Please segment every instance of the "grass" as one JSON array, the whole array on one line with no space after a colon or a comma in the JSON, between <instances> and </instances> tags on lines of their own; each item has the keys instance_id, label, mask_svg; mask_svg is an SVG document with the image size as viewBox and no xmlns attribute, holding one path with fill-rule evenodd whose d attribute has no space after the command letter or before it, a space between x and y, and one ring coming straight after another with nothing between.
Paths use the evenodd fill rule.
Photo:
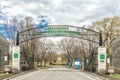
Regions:
<instances>
[{"instance_id":1,"label":"grass","mask_svg":"<svg viewBox=\"0 0 120 80\"><path fill-rule=\"evenodd\" d=\"M10 76L10 74L2 73L0 73L0 80L4 80L3 79Z\"/></svg>"},{"instance_id":2,"label":"grass","mask_svg":"<svg viewBox=\"0 0 120 80\"><path fill-rule=\"evenodd\" d=\"M120 79L120 74L110 74L110 77L113 78Z\"/></svg>"},{"instance_id":3,"label":"grass","mask_svg":"<svg viewBox=\"0 0 120 80\"><path fill-rule=\"evenodd\" d=\"M6 76L8 74L4 73L0 73L0 77Z\"/></svg>"},{"instance_id":4,"label":"grass","mask_svg":"<svg viewBox=\"0 0 120 80\"><path fill-rule=\"evenodd\" d=\"M49 66L43 67L45 66L41 67L36 67L36 70L45 69L51 68Z\"/></svg>"}]
</instances>

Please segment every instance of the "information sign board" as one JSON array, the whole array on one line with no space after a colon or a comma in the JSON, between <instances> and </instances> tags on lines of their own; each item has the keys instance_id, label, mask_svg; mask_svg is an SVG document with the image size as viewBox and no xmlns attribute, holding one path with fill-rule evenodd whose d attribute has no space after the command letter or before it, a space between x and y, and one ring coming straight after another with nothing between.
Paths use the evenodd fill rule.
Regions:
<instances>
[{"instance_id":1,"label":"information sign board","mask_svg":"<svg viewBox=\"0 0 120 80\"><path fill-rule=\"evenodd\" d=\"M82 65L81 66L82 62L81 64L81 59L76 59L74 64L74 68L77 69L81 69Z\"/></svg>"}]
</instances>

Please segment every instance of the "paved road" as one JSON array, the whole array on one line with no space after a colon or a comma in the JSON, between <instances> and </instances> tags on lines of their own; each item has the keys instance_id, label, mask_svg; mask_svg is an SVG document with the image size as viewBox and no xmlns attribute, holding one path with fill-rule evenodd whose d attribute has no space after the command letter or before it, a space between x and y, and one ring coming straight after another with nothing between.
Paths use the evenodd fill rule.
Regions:
<instances>
[{"instance_id":1,"label":"paved road","mask_svg":"<svg viewBox=\"0 0 120 80\"><path fill-rule=\"evenodd\" d=\"M19 76L12 79L9 80L103 80L105 79L101 79L99 76L91 74L84 72L73 70L62 67L53 67L55 68L50 68L45 70L41 70L32 72L22 75Z\"/></svg>"}]
</instances>

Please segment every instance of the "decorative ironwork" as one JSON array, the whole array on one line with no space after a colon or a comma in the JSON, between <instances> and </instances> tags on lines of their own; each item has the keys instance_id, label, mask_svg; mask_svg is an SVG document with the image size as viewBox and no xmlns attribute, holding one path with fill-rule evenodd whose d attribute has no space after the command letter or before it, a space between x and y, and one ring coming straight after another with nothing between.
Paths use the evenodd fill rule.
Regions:
<instances>
[{"instance_id":1,"label":"decorative ironwork","mask_svg":"<svg viewBox=\"0 0 120 80\"><path fill-rule=\"evenodd\" d=\"M17 40L16 45L19 45L19 43L22 43L26 41L35 39L39 38L48 37L71 37L80 38L86 40L91 41L95 43L98 43L101 47L102 43L102 34L99 32L92 30L81 27L74 26L68 25L50 25L46 27L37 27L25 30L17 33Z\"/></svg>"}]
</instances>

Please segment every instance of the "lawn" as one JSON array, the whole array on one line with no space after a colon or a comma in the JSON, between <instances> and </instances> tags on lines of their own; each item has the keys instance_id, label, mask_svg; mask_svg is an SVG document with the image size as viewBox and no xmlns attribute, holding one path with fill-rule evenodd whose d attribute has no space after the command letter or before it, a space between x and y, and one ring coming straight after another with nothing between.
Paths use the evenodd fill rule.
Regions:
<instances>
[{"instance_id":1,"label":"lawn","mask_svg":"<svg viewBox=\"0 0 120 80\"><path fill-rule=\"evenodd\" d=\"M5 73L0 73L0 77L7 76L7 74Z\"/></svg>"},{"instance_id":2,"label":"lawn","mask_svg":"<svg viewBox=\"0 0 120 80\"><path fill-rule=\"evenodd\" d=\"M4 80L3 79L8 77L12 75L11 74L1 73L0 74L0 80Z\"/></svg>"},{"instance_id":3,"label":"lawn","mask_svg":"<svg viewBox=\"0 0 120 80\"><path fill-rule=\"evenodd\" d=\"M120 79L120 74L111 74L110 77L113 78Z\"/></svg>"}]
</instances>

